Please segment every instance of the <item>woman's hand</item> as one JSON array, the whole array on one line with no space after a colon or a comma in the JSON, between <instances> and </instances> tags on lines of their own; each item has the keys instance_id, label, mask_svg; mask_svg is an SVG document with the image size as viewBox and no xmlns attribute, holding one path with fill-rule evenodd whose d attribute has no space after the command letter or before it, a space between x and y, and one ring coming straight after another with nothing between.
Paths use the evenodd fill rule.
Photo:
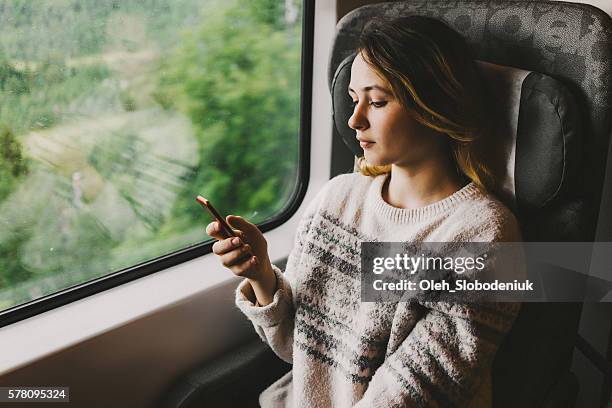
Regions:
<instances>
[{"instance_id":1,"label":"woman's hand","mask_svg":"<svg viewBox=\"0 0 612 408\"><path fill-rule=\"evenodd\" d=\"M214 221L207 226L206 231L208 235L218 240L212 247L213 252L220 257L221 263L235 274L248 279L260 304L264 305L270 303L276 289L276 277L272 269L267 250L267 241L257 226L238 216L228 215L226 220L238 237L224 238L218 222Z\"/></svg>"}]
</instances>

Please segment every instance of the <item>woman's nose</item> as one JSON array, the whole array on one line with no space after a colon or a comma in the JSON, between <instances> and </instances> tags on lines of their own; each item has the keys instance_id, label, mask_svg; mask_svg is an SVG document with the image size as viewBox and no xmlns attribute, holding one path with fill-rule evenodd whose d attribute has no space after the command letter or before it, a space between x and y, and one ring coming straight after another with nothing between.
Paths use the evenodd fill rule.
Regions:
<instances>
[{"instance_id":1,"label":"woman's nose","mask_svg":"<svg viewBox=\"0 0 612 408\"><path fill-rule=\"evenodd\" d=\"M361 108L359 104L357 104L354 109L353 113L350 117L348 121L348 125L351 129L356 130L362 130L368 127L368 123L367 119L363 113Z\"/></svg>"}]
</instances>

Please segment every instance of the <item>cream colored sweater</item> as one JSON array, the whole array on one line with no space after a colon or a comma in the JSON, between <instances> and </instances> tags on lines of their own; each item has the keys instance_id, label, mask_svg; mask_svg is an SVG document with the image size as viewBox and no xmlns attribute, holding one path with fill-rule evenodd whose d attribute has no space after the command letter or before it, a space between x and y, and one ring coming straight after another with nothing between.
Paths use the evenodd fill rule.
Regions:
<instances>
[{"instance_id":1,"label":"cream colored sweater","mask_svg":"<svg viewBox=\"0 0 612 408\"><path fill-rule=\"evenodd\" d=\"M386 176L368 177L356 173L337 176L328 182L309 206L298 228L295 243L284 273L274 266L278 285L272 304L257 308L248 297L247 280L243 281L236 292L236 304L251 321L259 335L279 357L293 365L293 370L270 386L260 397L262 407L482 407L491 406L490 365L501 340L512 325L521 305L511 303L459 304L420 301L393 303L360 302L360 241L417 242L464 242L520 241L520 234L515 217L505 206L470 183L447 198L422 208L409 210L392 207L383 200L381 192Z\"/></svg>"}]
</instances>

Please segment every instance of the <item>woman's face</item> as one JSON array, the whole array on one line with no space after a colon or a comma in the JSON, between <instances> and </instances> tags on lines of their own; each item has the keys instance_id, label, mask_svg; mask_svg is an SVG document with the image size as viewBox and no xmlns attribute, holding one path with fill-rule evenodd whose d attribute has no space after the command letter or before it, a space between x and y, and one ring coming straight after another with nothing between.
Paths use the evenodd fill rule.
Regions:
<instances>
[{"instance_id":1,"label":"woman's face","mask_svg":"<svg viewBox=\"0 0 612 408\"><path fill-rule=\"evenodd\" d=\"M443 139L440 134L416 121L411 112L401 105L399 101L393 97L391 90L387 84L365 61L359 53L354 60L351 70L351 78L349 86L349 94L355 104L353 113L348 122L349 127L356 131L356 136L359 141L368 164L377 166L395 164L399 166L411 166L440 152L440 145Z\"/></svg>"}]
</instances>

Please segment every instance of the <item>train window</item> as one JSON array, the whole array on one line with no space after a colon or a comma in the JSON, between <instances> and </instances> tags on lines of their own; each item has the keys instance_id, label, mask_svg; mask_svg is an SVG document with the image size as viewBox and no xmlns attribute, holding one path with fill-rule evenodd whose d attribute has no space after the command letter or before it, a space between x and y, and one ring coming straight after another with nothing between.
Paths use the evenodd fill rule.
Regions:
<instances>
[{"instance_id":1,"label":"train window","mask_svg":"<svg viewBox=\"0 0 612 408\"><path fill-rule=\"evenodd\" d=\"M197 193L209 198L222 213L238 214L260 224L285 209L298 183L298 152L300 128L302 21L302 1L164 0L44 0L38 1L0 0L0 310L4 310L201 243L205 237L206 216L194 200Z\"/></svg>"}]
</instances>

